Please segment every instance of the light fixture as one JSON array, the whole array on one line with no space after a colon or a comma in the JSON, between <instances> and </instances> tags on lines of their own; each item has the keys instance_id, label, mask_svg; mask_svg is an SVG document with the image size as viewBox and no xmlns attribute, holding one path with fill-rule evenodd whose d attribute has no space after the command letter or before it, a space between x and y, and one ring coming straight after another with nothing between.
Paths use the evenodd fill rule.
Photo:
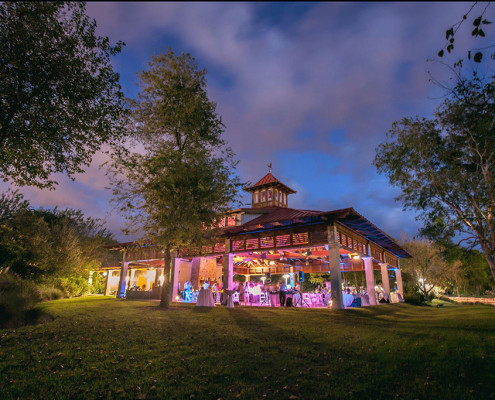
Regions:
<instances>
[{"instance_id":1,"label":"light fixture","mask_svg":"<svg viewBox=\"0 0 495 400\"><path fill-rule=\"evenodd\" d=\"M270 261L269 265L270 264L271 265L275 265L275 261Z\"/></svg>"}]
</instances>

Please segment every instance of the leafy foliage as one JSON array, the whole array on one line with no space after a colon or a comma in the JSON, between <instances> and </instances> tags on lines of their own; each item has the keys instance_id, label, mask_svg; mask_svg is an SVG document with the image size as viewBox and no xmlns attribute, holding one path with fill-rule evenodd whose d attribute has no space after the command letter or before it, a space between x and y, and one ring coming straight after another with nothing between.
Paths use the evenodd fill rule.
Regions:
<instances>
[{"instance_id":1,"label":"leafy foliage","mask_svg":"<svg viewBox=\"0 0 495 400\"><path fill-rule=\"evenodd\" d=\"M34 283L21 279L13 273L0 272L0 327L9 326L14 326L29 322L36 316L35 305L41 300L40 295Z\"/></svg>"},{"instance_id":2,"label":"leafy foliage","mask_svg":"<svg viewBox=\"0 0 495 400\"><path fill-rule=\"evenodd\" d=\"M89 289L90 289L91 293L98 294L103 294L105 293L105 289L106 277L101 273L97 272L92 275L92 283Z\"/></svg>"},{"instance_id":3,"label":"leafy foliage","mask_svg":"<svg viewBox=\"0 0 495 400\"><path fill-rule=\"evenodd\" d=\"M394 123L387 137L387 142L379 145L374 162L379 172L385 174L393 185L399 186L402 190L401 200L406 208L418 210L425 223L424 234L431 238L447 242L457 234L463 235L463 239L472 246L480 245L495 278L495 136L494 125L495 103L493 82L484 82L476 77L470 80L461 80L455 88L452 97L446 99L436 112L434 119L405 118Z\"/></svg>"},{"instance_id":4,"label":"leafy foliage","mask_svg":"<svg viewBox=\"0 0 495 400\"><path fill-rule=\"evenodd\" d=\"M445 31L446 42L443 48L438 53L438 57L442 58L445 54L444 50L450 53L454 50L456 34L463 24L467 21L469 16L474 10L478 2L475 2L470 8L467 13L463 15L462 19ZM472 21L472 25L474 28L471 33L471 36L475 37L484 38L486 35L483 28L493 23L485 18L483 18L490 3L485 5L485 6L481 14ZM468 50L467 57L470 61L471 59L476 63L481 63L483 59L483 52L486 48L479 48ZM488 46L487 48L489 48L494 46ZM462 64L462 61L458 62Z\"/></svg>"},{"instance_id":5,"label":"leafy foliage","mask_svg":"<svg viewBox=\"0 0 495 400\"><path fill-rule=\"evenodd\" d=\"M482 253L473 249L467 249L454 245L450 245L444 251L444 257L449 263L453 263L458 267L451 269L446 282L446 288L448 293L460 296L478 296L483 295L488 291L493 290L495 283L486 260Z\"/></svg>"},{"instance_id":6,"label":"leafy foliage","mask_svg":"<svg viewBox=\"0 0 495 400\"><path fill-rule=\"evenodd\" d=\"M129 222L129 231L145 233L146 238L165 248L165 277L162 293L162 305L168 307L169 273L172 250L182 246L199 246L210 238L215 231L208 229L232 207L242 184L234 173L236 163L232 152L221 137L224 127L220 117L216 114L216 105L208 99L206 88L206 70L198 68L196 61L188 54L177 54L170 49L166 53L153 56L149 70L140 73L141 91L137 99L131 102L135 141L144 147L145 154L126 152L116 155L110 168L114 198Z\"/></svg>"},{"instance_id":7,"label":"leafy foliage","mask_svg":"<svg viewBox=\"0 0 495 400\"><path fill-rule=\"evenodd\" d=\"M124 126L126 111L124 97L119 84L119 75L114 71L109 58L122 51L122 41L112 47L108 38L96 35L96 22L85 16L85 2L1 2L0 7L0 177L19 185L32 185L40 187L52 187L56 182L49 178L52 173L63 172L71 176L76 173L83 172L82 167L90 164L93 155L103 144L120 142L125 134Z\"/></svg>"},{"instance_id":8,"label":"leafy foliage","mask_svg":"<svg viewBox=\"0 0 495 400\"><path fill-rule=\"evenodd\" d=\"M455 266L455 261L450 265L445 261L441 248L433 242L426 239L418 240L403 237L401 245L411 254L412 258L401 260L401 267L405 274L409 275L420 294L426 298L435 295L435 289L444 288L447 277L450 275L450 267Z\"/></svg>"},{"instance_id":9,"label":"leafy foliage","mask_svg":"<svg viewBox=\"0 0 495 400\"><path fill-rule=\"evenodd\" d=\"M88 292L87 282L89 270L100 265L101 261L105 255L101 245L109 243L112 239L112 235L105 229L100 221L84 216L81 211L69 209L63 210L31 209L26 201L16 192L8 192L0 195L0 215L6 216L0 222L0 270L13 272L22 279L46 285L50 284L65 292L67 296L79 295Z\"/></svg>"}]
</instances>

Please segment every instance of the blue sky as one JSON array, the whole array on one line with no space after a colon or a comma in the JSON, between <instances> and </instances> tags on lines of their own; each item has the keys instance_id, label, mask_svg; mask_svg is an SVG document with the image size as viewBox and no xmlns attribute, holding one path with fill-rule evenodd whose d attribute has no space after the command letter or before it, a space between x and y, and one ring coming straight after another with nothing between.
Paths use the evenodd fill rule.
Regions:
<instances>
[{"instance_id":1,"label":"blue sky","mask_svg":"<svg viewBox=\"0 0 495 400\"><path fill-rule=\"evenodd\" d=\"M238 171L241 179L254 183L266 173L268 163L273 162L272 174L298 192L290 197L289 207L325 210L352 207L392 236L398 237L402 231L415 234L419 225L413 212L404 212L400 203L393 200L400 192L389 185L386 178L378 175L372 163L376 146L384 140L394 121L407 116L429 117L441 101L441 91L428 80L428 69L439 79L445 78L446 69L426 60L434 57L445 43L445 31L468 11L472 3L448 2L356 3L226 3L94 2L87 5L87 13L97 21L99 34L109 36L112 42L122 40L127 44L113 62L127 96L133 96L137 93L136 72L146 68L152 54L170 47L180 52L189 52L208 72L208 91L226 125L225 136L240 161ZM121 240L127 240L120 231L124 221L112 208L105 172L97 167L106 159L102 154L97 154L92 165L74 181L60 175L58 188L50 191L27 188L20 189L34 206L82 209L88 215L107 220L107 227ZM469 24L456 37L458 54L469 45ZM487 19L493 20L493 7L488 9Z\"/></svg>"}]
</instances>

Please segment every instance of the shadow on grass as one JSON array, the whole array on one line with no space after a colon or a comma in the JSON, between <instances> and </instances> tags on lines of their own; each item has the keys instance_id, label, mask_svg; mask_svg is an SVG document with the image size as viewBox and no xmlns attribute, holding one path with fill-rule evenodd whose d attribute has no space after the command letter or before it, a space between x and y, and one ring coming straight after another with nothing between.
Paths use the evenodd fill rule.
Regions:
<instances>
[{"instance_id":1,"label":"shadow on grass","mask_svg":"<svg viewBox=\"0 0 495 400\"><path fill-rule=\"evenodd\" d=\"M0 318L0 329L14 329L19 328L24 326L37 325L43 324L54 320L54 317L42 309L38 307L33 308L25 311L16 315L10 316L3 312Z\"/></svg>"},{"instance_id":2,"label":"shadow on grass","mask_svg":"<svg viewBox=\"0 0 495 400\"><path fill-rule=\"evenodd\" d=\"M214 307L196 306L192 309L192 312L197 313L210 313L214 308Z\"/></svg>"}]
</instances>

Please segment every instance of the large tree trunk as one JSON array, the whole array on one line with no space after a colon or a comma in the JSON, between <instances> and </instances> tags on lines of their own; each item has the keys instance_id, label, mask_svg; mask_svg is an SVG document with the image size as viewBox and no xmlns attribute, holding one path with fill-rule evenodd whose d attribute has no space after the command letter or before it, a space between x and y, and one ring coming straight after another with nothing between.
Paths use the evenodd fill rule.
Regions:
<instances>
[{"instance_id":1,"label":"large tree trunk","mask_svg":"<svg viewBox=\"0 0 495 400\"><path fill-rule=\"evenodd\" d=\"M491 273L495 281L495 250L493 247L485 246L482 243L481 247L482 249L488 264L490 268Z\"/></svg>"},{"instance_id":2,"label":"large tree trunk","mask_svg":"<svg viewBox=\"0 0 495 400\"><path fill-rule=\"evenodd\" d=\"M169 308L170 287L171 283L170 279L171 261L171 254L170 245L167 245L165 249L164 262L164 278L162 290L161 294L161 298L160 307L165 308Z\"/></svg>"},{"instance_id":3,"label":"large tree trunk","mask_svg":"<svg viewBox=\"0 0 495 400\"><path fill-rule=\"evenodd\" d=\"M495 255L493 254L491 254L485 253L485 257L487 261L490 268L490 270L495 281Z\"/></svg>"}]
</instances>

